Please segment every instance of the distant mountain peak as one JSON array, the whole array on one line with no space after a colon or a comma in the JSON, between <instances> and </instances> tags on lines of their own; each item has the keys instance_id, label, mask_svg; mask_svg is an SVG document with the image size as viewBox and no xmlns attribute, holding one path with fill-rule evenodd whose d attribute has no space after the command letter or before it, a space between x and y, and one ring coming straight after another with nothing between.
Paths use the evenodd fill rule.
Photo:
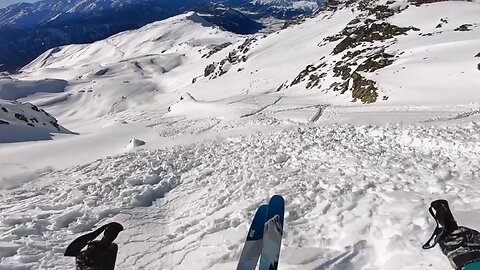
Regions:
<instances>
[{"instance_id":1,"label":"distant mountain peak","mask_svg":"<svg viewBox=\"0 0 480 270\"><path fill-rule=\"evenodd\" d=\"M15 71L22 67L42 53L51 48L64 45L89 43L99 40L126 30L136 29L152 22L161 20L190 11L194 11L198 14L190 18L206 25L217 25L228 31L243 34L254 34L263 28L263 24L258 20L266 18L288 19L304 13L311 13L314 7L318 6L317 1L311 0L270 1L264 0L224 0L216 2L205 0L184 0L180 1L162 0L44 0L33 3L19 3L0 9L0 39L5 41L0 48L0 70Z\"/></svg>"}]
</instances>

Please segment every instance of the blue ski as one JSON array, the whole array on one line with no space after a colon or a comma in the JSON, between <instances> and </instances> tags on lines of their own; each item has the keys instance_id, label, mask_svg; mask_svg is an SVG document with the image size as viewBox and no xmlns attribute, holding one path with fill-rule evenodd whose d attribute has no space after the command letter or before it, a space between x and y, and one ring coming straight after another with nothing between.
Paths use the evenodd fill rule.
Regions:
<instances>
[{"instance_id":1,"label":"blue ski","mask_svg":"<svg viewBox=\"0 0 480 270\"><path fill-rule=\"evenodd\" d=\"M279 195L275 195L270 199L266 216L266 220L265 225L263 236L263 247L261 252L260 265L259 270L276 270L278 266L281 244L283 232L284 216L285 203L283 197Z\"/></svg>"},{"instance_id":2,"label":"blue ski","mask_svg":"<svg viewBox=\"0 0 480 270\"><path fill-rule=\"evenodd\" d=\"M264 231L264 226L266 218L268 206L266 205L261 205L257 210L250 227L241 255L239 262L236 269L239 270L254 270L256 267L259 258L262 251L262 242Z\"/></svg>"}]
</instances>

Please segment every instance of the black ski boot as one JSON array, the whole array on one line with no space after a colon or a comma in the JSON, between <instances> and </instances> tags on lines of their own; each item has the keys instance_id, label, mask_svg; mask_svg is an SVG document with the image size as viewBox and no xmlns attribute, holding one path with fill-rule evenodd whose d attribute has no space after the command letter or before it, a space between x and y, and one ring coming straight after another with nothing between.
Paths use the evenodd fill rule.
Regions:
<instances>
[{"instance_id":1,"label":"black ski boot","mask_svg":"<svg viewBox=\"0 0 480 270\"><path fill-rule=\"evenodd\" d=\"M449 208L447 200L437 200L432 202L429 211L432 216L436 221L437 225L430 239L423 245L423 249L429 249L434 247L438 243L444 255L446 255L454 269L465 269L475 262L480 261L480 233L477 231L466 227L458 226Z\"/></svg>"}]
</instances>

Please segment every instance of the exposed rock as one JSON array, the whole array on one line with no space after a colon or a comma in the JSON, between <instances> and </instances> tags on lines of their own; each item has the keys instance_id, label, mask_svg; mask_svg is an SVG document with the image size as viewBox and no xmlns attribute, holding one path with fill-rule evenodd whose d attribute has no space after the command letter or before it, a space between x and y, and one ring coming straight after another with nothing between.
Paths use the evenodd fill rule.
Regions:
<instances>
[{"instance_id":1,"label":"exposed rock","mask_svg":"<svg viewBox=\"0 0 480 270\"><path fill-rule=\"evenodd\" d=\"M388 8L388 6L382 5L378 5L368 11L370 15L375 15L376 18L380 20L383 19L393 16L395 13L395 11L393 10Z\"/></svg>"},{"instance_id":2,"label":"exposed rock","mask_svg":"<svg viewBox=\"0 0 480 270\"><path fill-rule=\"evenodd\" d=\"M251 45L258 39L254 38L247 38L244 42L235 49L229 52L228 56L221 60L218 65L214 63L209 65L205 69L204 74L205 78L210 76L210 79L213 79L217 77L221 76L225 74L230 70L233 65L236 65L242 62L246 62L248 58L247 54L250 49Z\"/></svg>"},{"instance_id":3,"label":"exposed rock","mask_svg":"<svg viewBox=\"0 0 480 270\"><path fill-rule=\"evenodd\" d=\"M0 125L3 125L1 124L5 125L9 125L9 122L4 121L0 119Z\"/></svg>"},{"instance_id":4,"label":"exposed rock","mask_svg":"<svg viewBox=\"0 0 480 270\"><path fill-rule=\"evenodd\" d=\"M327 66L327 62L323 62L317 65L308 65L305 69L300 72L290 85L291 86L295 85L299 83L305 79L308 76L307 88L319 87L320 79L325 77L327 74L324 72L320 72L321 69ZM318 69L319 73L315 73Z\"/></svg>"},{"instance_id":5,"label":"exposed rock","mask_svg":"<svg viewBox=\"0 0 480 270\"><path fill-rule=\"evenodd\" d=\"M352 97L355 99L352 101L360 100L364 103L372 103L376 101L378 97L377 88L375 85L375 81L371 80L369 80L365 78L356 72L352 74Z\"/></svg>"},{"instance_id":6,"label":"exposed rock","mask_svg":"<svg viewBox=\"0 0 480 270\"><path fill-rule=\"evenodd\" d=\"M344 80L348 79L349 78L352 71L348 64L346 64L342 61L338 61L340 62L337 62L333 69L334 75L334 76L339 77L340 77Z\"/></svg>"},{"instance_id":7,"label":"exposed rock","mask_svg":"<svg viewBox=\"0 0 480 270\"><path fill-rule=\"evenodd\" d=\"M475 57L480 57L480 52L476 54Z\"/></svg>"},{"instance_id":8,"label":"exposed rock","mask_svg":"<svg viewBox=\"0 0 480 270\"><path fill-rule=\"evenodd\" d=\"M95 73L93 74L96 76L102 76L106 74L109 70L109 68L106 68L102 69L98 71Z\"/></svg>"},{"instance_id":9,"label":"exposed rock","mask_svg":"<svg viewBox=\"0 0 480 270\"><path fill-rule=\"evenodd\" d=\"M297 25L303 23L306 19L308 17L304 16L299 16L286 21L283 25L281 29L283 29L282 30L292 26Z\"/></svg>"},{"instance_id":10,"label":"exposed rock","mask_svg":"<svg viewBox=\"0 0 480 270\"><path fill-rule=\"evenodd\" d=\"M378 54L374 56L369 58L361 64L358 66L357 71L372 72L390 65L395 61L392 59L394 56L389 54L383 53L382 54Z\"/></svg>"},{"instance_id":11,"label":"exposed rock","mask_svg":"<svg viewBox=\"0 0 480 270\"><path fill-rule=\"evenodd\" d=\"M357 28L340 42L333 50L333 54L337 54L343 51L348 48L354 48L362 42L367 42L380 41L392 38L396 36L404 34L410 30L420 30L412 27L399 27L385 22L377 23L373 22L375 23L362 25Z\"/></svg>"},{"instance_id":12,"label":"exposed rock","mask_svg":"<svg viewBox=\"0 0 480 270\"><path fill-rule=\"evenodd\" d=\"M332 36L328 36L325 38L323 40L324 43L333 42L337 41L343 38L344 36L344 35L340 33Z\"/></svg>"},{"instance_id":13,"label":"exposed rock","mask_svg":"<svg viewBox=\"0 0 480 270\"><path fill-rule=\"evenodd\" d=\"M448 0L409 0L408 2L412 3L413 5L418 6L425 4L433 3L438 2L443 2Z\"/></svg>"},{"instance_id":14,"label":"exposed rock","mask_svg":"<svg viewBox=\"0 0 480 270\"><path fill-rule=\"evenodd\" d=\"M349 60L354 59L361 55L369 52L370 51L374 51L378 49L380 49L380 47L369 47L371 48L367 48L359 50L348 50L344 55L342 58L342 60Z\"/></svg>"},{"instance_id":15,"label":"exposed rock","mask_svg":"<svg viewBox=\"0 0 480 270\"><path fill-rule=\"evenodd\" d=\"M28 123L28 119L23 115L18 113L15 113L14 115L17 119Z\"/></svg>"},{"instance_id":16,"label":"exposed rock","mask_svg":"<svg viewBox=\"0 0 480 270\"><path fill-rule=\"evenodd\" d=\"M32 104L31 107L31 109L37 112L41 112L40 111L38 108L37 106L36 108L36 106Z\"/></svg>"},{"instance_id":17,"label":"exposed rock","mask_svg":"<svg viewBox=\"0 0 480 270\"><path fill-rule=\"evenodd\" d=\"M478 69L479 71L480 69L480 62L477 67Z\"/></svg>"},{"instance_id":18,"label":"exposed rock","mask_svg":"<svg viewBox=\"0 0 480 270\"><path fill-rule=\"evenodd\" d=\"M210 64L205 68L204 72L204 76L207 77L214 72L216 67L215 64Z\"/></svg>"},{"instance_id":19,"label":"exposed rock","mask_svg":"<svg viewBox=\"0 0 480 270\"><path fill-rule=\"evenodd\" d=\"M453 30L456 31L471 31L473 26L472 24L464 24L460 26Z\"/></svg>"},{"instance_id":20,"label":"exposed rock","mask_svg":"<svg viewBox=\"0 0 480 270\"><path fill-rule=\"evenodd\" d=\"M7 113L8 111L8 109L4 107L0 108L3 109L1 110Z\"/></svg>"},{"instance_id":21,"label":"exposed rock","mask_svg":"<svg viewBox=\"0 0 480 270\"><path fill-rule=\"evenodd\" d=\"M312 72L317 70L320 66L309 65L303 70L302 70L292 82L290 85L291 86L295 85L299 83L308 75Z\"/></svg>"},{"instance_id":22,"label":"exposed rock","mask_svg":"<svg viewBox=\"0 0 480 270\"><path fill-rule=\"evenodd\" d=\"M226 42L219 45L214 46L208 53L202 56L202 58L208 58L226 48L233 44L230 42Z\"/></svg>"},{"instance_id":23,"label":"exposed rock","mask_svg":"<svg viewBox=\"0 0 480 270\"><path fill-rule=\"evenodd\" d=\"M238 50L242 53L244 53L244 54L248 52L253 42L255 42L257 39L253 37L251 38L247 38L244 42L244 43L238 46Z\"/></svg>"},{"instance_id":24,"label":"exposed rock","mask_svg":"<svg viewBox=\"0 0 480 270\"><path fill-rule=\"evenodd\" d=\"M53 126L59 131L61 130L59 124L57 122L51 121L50 120L50 124Z\"/></svg>"}]
</instances>

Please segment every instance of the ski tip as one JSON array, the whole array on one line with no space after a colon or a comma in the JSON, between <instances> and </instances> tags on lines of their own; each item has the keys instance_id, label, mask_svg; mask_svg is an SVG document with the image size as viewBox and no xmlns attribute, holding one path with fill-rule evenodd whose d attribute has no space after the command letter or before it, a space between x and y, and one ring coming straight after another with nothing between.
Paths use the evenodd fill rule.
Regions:
<instances>
[{"instance_id":1,"label":"ski tip","mask_svg":"<svg viewBox=\"0 0 480 270\"><path fill-rule=\"evenodd\" d=\"M273 195L270 200L271 201L280 201L284 202L284 200L283 196L279 195Z\"/></svg>"}]
</instances>

